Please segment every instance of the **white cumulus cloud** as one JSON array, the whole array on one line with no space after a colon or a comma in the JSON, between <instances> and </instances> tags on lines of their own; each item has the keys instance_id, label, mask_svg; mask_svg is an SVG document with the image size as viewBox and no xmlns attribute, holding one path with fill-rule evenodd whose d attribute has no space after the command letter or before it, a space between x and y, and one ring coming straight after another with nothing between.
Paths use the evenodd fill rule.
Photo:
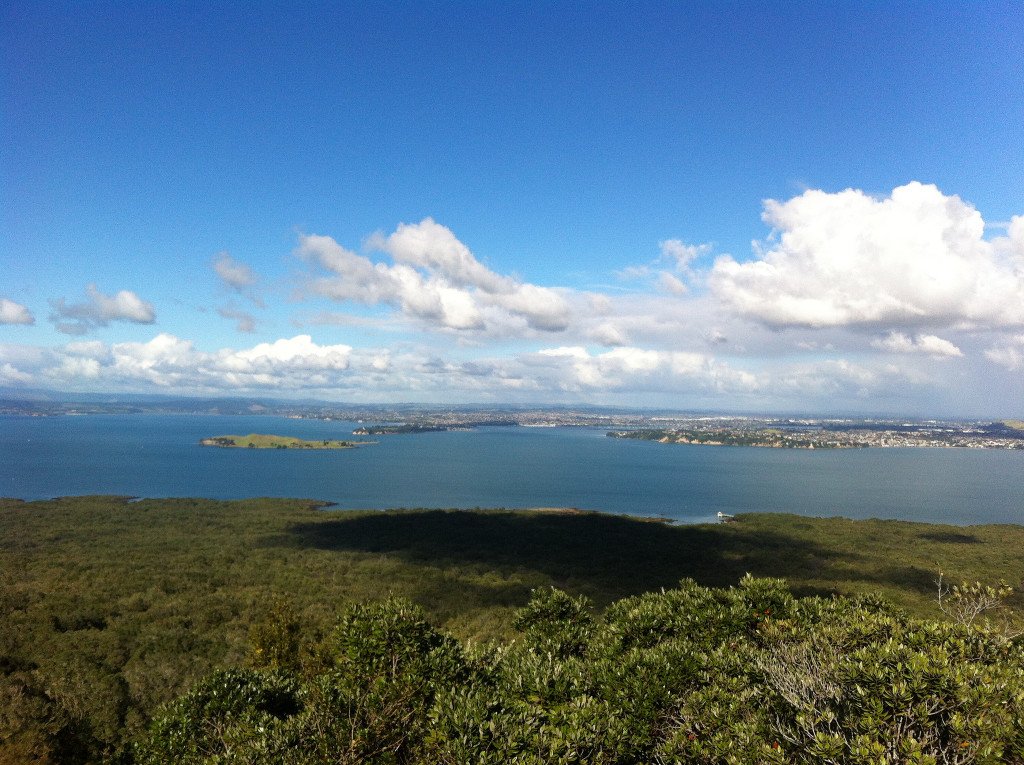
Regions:
<instances>
[{"instance_id":1,"label":"white cumulus cloud","mask_svg":"<svg viewBox=\"0 0 1024 765\"><path fill-rule=\"evenodd\" d=\"M683 281L673 274L666 271L659 272L658 284L663 290L671 294L678 295L683 295L688 291L688 287Z\"/></svg>"},{"instance_id":2,"label":"white cumulus cloud","mask_svg":"<svg viewBox=\"0 0 1024 765\"><path fill-rule=\"evenodd\" d=\"M78 341L67 343L62 349L63 353L75 357L87 358L102 361L108 360L111 356L109 347L101 341L97 340L91 340L89 341Z\"/></svg>"},{"instance_id":3,"label":"white cumulus cloud","mask_svg":"<svg viewBox=\"0 0 1024 765\"><path fill-rule=\"evenodd\" d=\"M6 298L0 298L0 324L19 325L30 325L35 323L35 319L32 313L27 307Z\"/></svg>"},{"instance_id":4,"label":"white cumulus cloud","mask_svg":"<svg viewBox=\"0 0 1024 765\"><path fill-rule=\"evenodd\" d=\"M531 357L523 357L520 361L532 369L534 377L547 380L547 386L568 391L688 391L750 393L758 389L761 384L754 373L736 369L706 354L627 347L620 347L598 353L592 353L580 346L567 346L540 350Z\"/></svg>"},{"instance_id":5,"label":"white cumulus cloud","mask_svg":"<svg viewBox=\"0 0 1024 765\"><path fill-rule=\"evenodd\" d=\"M225 365L235 368L240 361L243 368L297 367L305 369L326 369L343 370L347 368L352 347L345 345L320 346L314 343L310 335L299 335L292 338L279 339L272 343L261 343L250 349L230 353L224 357Z\"/></svg>"},{"instance_id":6,"label":"white cumulus cloud","mask_svg":"<svg viewBox=\"0 0 1024 765\"><path fill-rule=\"evenodd\" d=\"M1010 236L993 241L984 240L984 220L975 208L958 197L944 195L935 186L913 182L897 188L882 200L852 189L833 194L812 189L786 202L766 201L763 219L774 228L774 236L760 246L755 261L739 263L730 256L719 257L708 277L713 293L738 312L773 326L830 327L887 324L891 326L1019 326L1024 324L1024 273L1015 259L1024 251L1024 224L1014 220Z\"/></svg>"},{"instance_id":7,"label":"white cumulus cloud","mask_svg":"<svg viewBox=\"0 0 1024 765\"><path fill-rule=\"evenodd\" d=\"M1024 272L1024 215L1012 216L1007 229L1007 235L993 240L994 244L999 252L1015 263L1019 269L1018 273Z\"/></svg>"},{"instance_id":8,"label":"white cumulus cloud","mask_svg":"<svg viewBox=\"0 0 1024 765\"><path fill-rule=\"evenodd\" d=\"M109 345L96 342L71 343L53 351L48 365L42 365L43 372L51 379L71 384L89 379L126 386L142 382L161 388L200 391L270 389L307 389L326 388L338 383L349 368L352 349L349 345L318 345L308 334L258 344L250 348L240 349L227 348L212 352L198 350L192 341L162 332L147 342L126 342Z\"/></svg>"},{"instance_id":9,"label":"white cumulus cloud","mask_svg":"<svg viewBox=\"0 0 1024 765\"><path fill-rule=\"evenodd\" d=\"M603 322L592 329L589 333L589 338L604 346L622 346L628 344L628 338L626 332L619 326L612 322Z\"/></svg>"},{"instance_id":10,"label":"white cumulus cloud","mask_svg":"<svg viewBox=\"0 0 1024 765\"><path fill-rule=\"evenodd\" d=\"M24 385L31 384L34 380L32 375L19 369L9 362L4 362L0 364L0 384L5 385Z\"/></svg>"},{"instance_id":11,"label":"white cumulus cloud","mask_svg":"<svg viewBox=\"0 0 1024 765\"><path fill-rule=\"evenodd\" d=\"M97 327L104 327L113 321L121 321L143 324L152 324L155 320L155 311L152 305L131 291L123 290L112 296L106 295L99 291L95 284L89 284L86 289L86 301L75 304L68 304L63 297L50 303L54 311L50 317L58 330L66 334L81 335Z\"/></svg>"},{"instance_id":12,"label":"white cumulus cloud","mask_svg":"<svg viewBox=\"0 0 1024 765\"><path fill-rule=\"evenodd\" d=\"M397 262L443 275L452 285L463 287L470 286L479 288L487 292L503 292L515 287L512 279L494 273L476 259L465 245L447 228L428 217L417 224L400 224L395 232L385 238L380 233L371 238L371 245L387 253Z\"/></svg>"},{"instance_id":13,"label":"white cumulus cloud","mask_svg":"<svg viewBox=\"0 0 1024 765\"><path fill-rule=\"evenodd\" d=\"M1024 370L1024 333L1008 338L1003 342L986 350L985 357L992 362L1001 366L1012 372Z\"/></svg>"},{"instance_id":14,"label":"white cumulus cloud","mask_svg":"<svg viewBox=\"0 0 1024 765\"><path fill-rule=\"evenodd\" d=\"M919 335L912 337L900 332L892 331L886 337L872 341L872 346L887 352L903 354L917 353L939 358L951 358L964 356L962 352L956 345L949 341L934 335Z\"/></svg>"},{"instance_id":15,"label":"white cumulus cloud","mask_svg":"<svg viewBox=\"0 0 1024 765\"><path fill-rule=\"evenodd\" d=\"M304 234L295 253L310 263L327 271L331 275L312 278L308 288L312 293L340 301L354 301L369 305L385 304L397 307L406 315L430 326L454 330L487 330L520 323L531 329L544 332L561 331L569 326L570 306L560 291L527 283L493 272L477 260L449 229L428 218L417 224L401 224L391 236L377 234L369 240L373 248L389 256L392 262L377 262L342 247L332 237Z\"/></svg>"}]
</instances>

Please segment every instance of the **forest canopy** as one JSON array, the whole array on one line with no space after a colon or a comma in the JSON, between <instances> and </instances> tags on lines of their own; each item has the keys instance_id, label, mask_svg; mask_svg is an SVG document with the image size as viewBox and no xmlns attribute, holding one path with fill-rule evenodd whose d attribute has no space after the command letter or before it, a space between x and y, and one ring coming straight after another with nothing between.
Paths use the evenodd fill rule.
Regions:
<instances>
[{"instance_id":1,"label":"forest canopy","mask_svg":"<svg viewBox=\"0 0 1024 765\"><path fill-rule=\"evenodd\" d=\"M596 618L587 600L553 588L538 590L516 617L517 639L484 647L463 644L428 624L422 610L399 598L350 608L313 655L299 658L298 623L266 633L252 669L219 671L161 711L129 755L138 763L436 763L781 763L1024 763L1024 647L990 626L928 622L901 616L878 598L794 598L781 580L744 578L736 588L710 590L687 579L671 590L623 599Z\"/></svg>"},{"instance_id":2,"label":"forest canopy","mask_svg":"<svg viewBox=\"0 0 1024 765\"><path fill-rule=\"evenodd\" d=\"M770 655L791 666L829 667L829 688L859 681L839 659L870 647L887 684L899 665L924 663L944 694L972 687L994 728L967 739L962 762L984 761L982 740L1011 753L999 715L1013 707L1019 648L988 614L1020 617L1020 595L994 590L995 602L1008 608L983 613L968 627L969 612L936 603L939 566L949 581L1018 582L1024 567L1024 528L1009 526L955 526L746 514L731 524L683 526L597 513L419 510L359 512L326 510L310 500L129 500L123 497L77 497L34 502L0 501L0 763L45 762L90 763L126 757L170 757L158 732L180 713L238 736L232 751L253 753L256 742L232 711L231 725L194 706L198 693L236 710L274 689L274 738L260 739L269 748L311 721L316 693L340 703L368 704L374 640L409 645L429 694L409 697L407 725L376 710L373 724L435 732L372 756L359 748L365 761L442 756L439 740L456 713L477 721L451 694L462 694L506 742L518 741L520 761L556 750L535 748L556 721L579 714L594 738L613 712L623 720L645 708L653 716L647 743L661 747L684 698L694 703L713 687L694 680L694 670L725 693L708 708L751 724L744 703L759 709L782 698L761 667ZM636 756L673 761L665 750L601 738L623 763ZM762 591L779 601L770 614L740 616L740 601ZM372 686L390 710L412 690L385 679ZM970 704L937 696L921 703L966 711ZM510 748L485 749L498 761L515 761ZM840 699L830 690L821 704L836 715ZM793 758L803 750L780 738L778 750ZM328 747L339 757L354 741L338 739ZM334 716L314 723L340 737ZM826 651L828 645L856 645L839 658ZM576 747L580 762L607 756ZM929 714L942 727L961 718ZM656 666L666 669L662 686L654 681ZM542 699L543 716L526 708ZM927 658L933 646L949 658ZM673 686L675 671L692 673ZM874 717L892 719L887 706Z\"/></svg>"}]
</instances>

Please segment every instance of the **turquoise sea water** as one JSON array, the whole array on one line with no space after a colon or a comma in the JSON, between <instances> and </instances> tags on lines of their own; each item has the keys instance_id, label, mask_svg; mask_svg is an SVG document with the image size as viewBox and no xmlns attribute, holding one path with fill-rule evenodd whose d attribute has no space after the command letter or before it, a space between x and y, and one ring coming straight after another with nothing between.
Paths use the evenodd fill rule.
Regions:
<instances>
[{"instance_id":1,"label":"turquoise sea water","mask_svg":"<svg viewBox=\"0 0 1024 765\"><path fill-rule=\"evenodd\" d=\"M376 445L342 451L247 450L200 447L199 439L220 434L270 433L307 438L349 438L357 424L252 416L132 415L93 415L44 418L0 417L0 495L30 499L83 494L115 494L150 497L195 496L229 498L260 496L315 498L349 508L438 507L573 507L625 514L666 516L684 521L713 520L717 512L773 511L816 516L878 517L951 523L1024 523L1024 451L945 449L870 449L817 451L675 445L607 438L603 429L495 427L476 430L376 437Z\"/></svg>"}]
</instances>

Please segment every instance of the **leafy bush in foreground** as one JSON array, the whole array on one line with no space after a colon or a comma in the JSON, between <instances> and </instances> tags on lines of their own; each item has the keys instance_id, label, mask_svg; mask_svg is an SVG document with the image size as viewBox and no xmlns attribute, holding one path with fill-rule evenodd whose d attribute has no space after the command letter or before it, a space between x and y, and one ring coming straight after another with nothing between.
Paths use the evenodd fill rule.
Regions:
<instances>
[{"instance_id":1,"label":"leafy bush in foreground","mask_svg":"<svg viewBox=\"0 0 1024 765\"><path fill-rule=\"evenodd\" d=\"M544 763L1024 763L1024 645L983 624L948 624L907 618L875 598L794 598L781 580L745 578L733 589L709 589L684 579L677 589L623 599L595 618L586 601L549 588L537 591L515 620L521 636L506 644L464 647L427 624L421 610L398 599L350 608L333 634L297 672L274 669L219 672L161 712L133 751L137 763L237 763Z\"/></svg>"}]
</instances>

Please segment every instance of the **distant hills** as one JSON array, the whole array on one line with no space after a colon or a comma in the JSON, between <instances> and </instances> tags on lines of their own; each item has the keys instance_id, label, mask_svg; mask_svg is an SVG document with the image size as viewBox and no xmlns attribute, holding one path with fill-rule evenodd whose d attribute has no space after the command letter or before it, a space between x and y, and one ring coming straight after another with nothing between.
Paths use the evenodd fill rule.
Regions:
<instances>
[{"instance_id":1,"label":"distant hills","mask_svg":"<svg viewBox=\"0 0 1024 765\"><path fill-rule=\"evenodd\" d=\"M364 403L310 399L287 399L257 396L217 396L213 397L113 392L73 392L33 388L0 387L0 414L50 415L72 413L156 413L293 416L387 423L455 418L465 414L477 422L492 420L542 419L545 414L567 424L611 424L611 420L644 424L651 418L678 420L701 418L742 421L754 419L764 422L790 422L813 421L829 428L844 429L855 427L883 428L893 431L946 422L956 424L971 423L989 429L991 434L1012 437L1014 432L1024 432L1024 419L952 418L936 420L918 416L888 415L845 415L840 413L746 412L611 406L595 404L554 402L542 404L492 403L467 403L454 405L416 402L386 403Z\"/></svg>"}]
</instances>

